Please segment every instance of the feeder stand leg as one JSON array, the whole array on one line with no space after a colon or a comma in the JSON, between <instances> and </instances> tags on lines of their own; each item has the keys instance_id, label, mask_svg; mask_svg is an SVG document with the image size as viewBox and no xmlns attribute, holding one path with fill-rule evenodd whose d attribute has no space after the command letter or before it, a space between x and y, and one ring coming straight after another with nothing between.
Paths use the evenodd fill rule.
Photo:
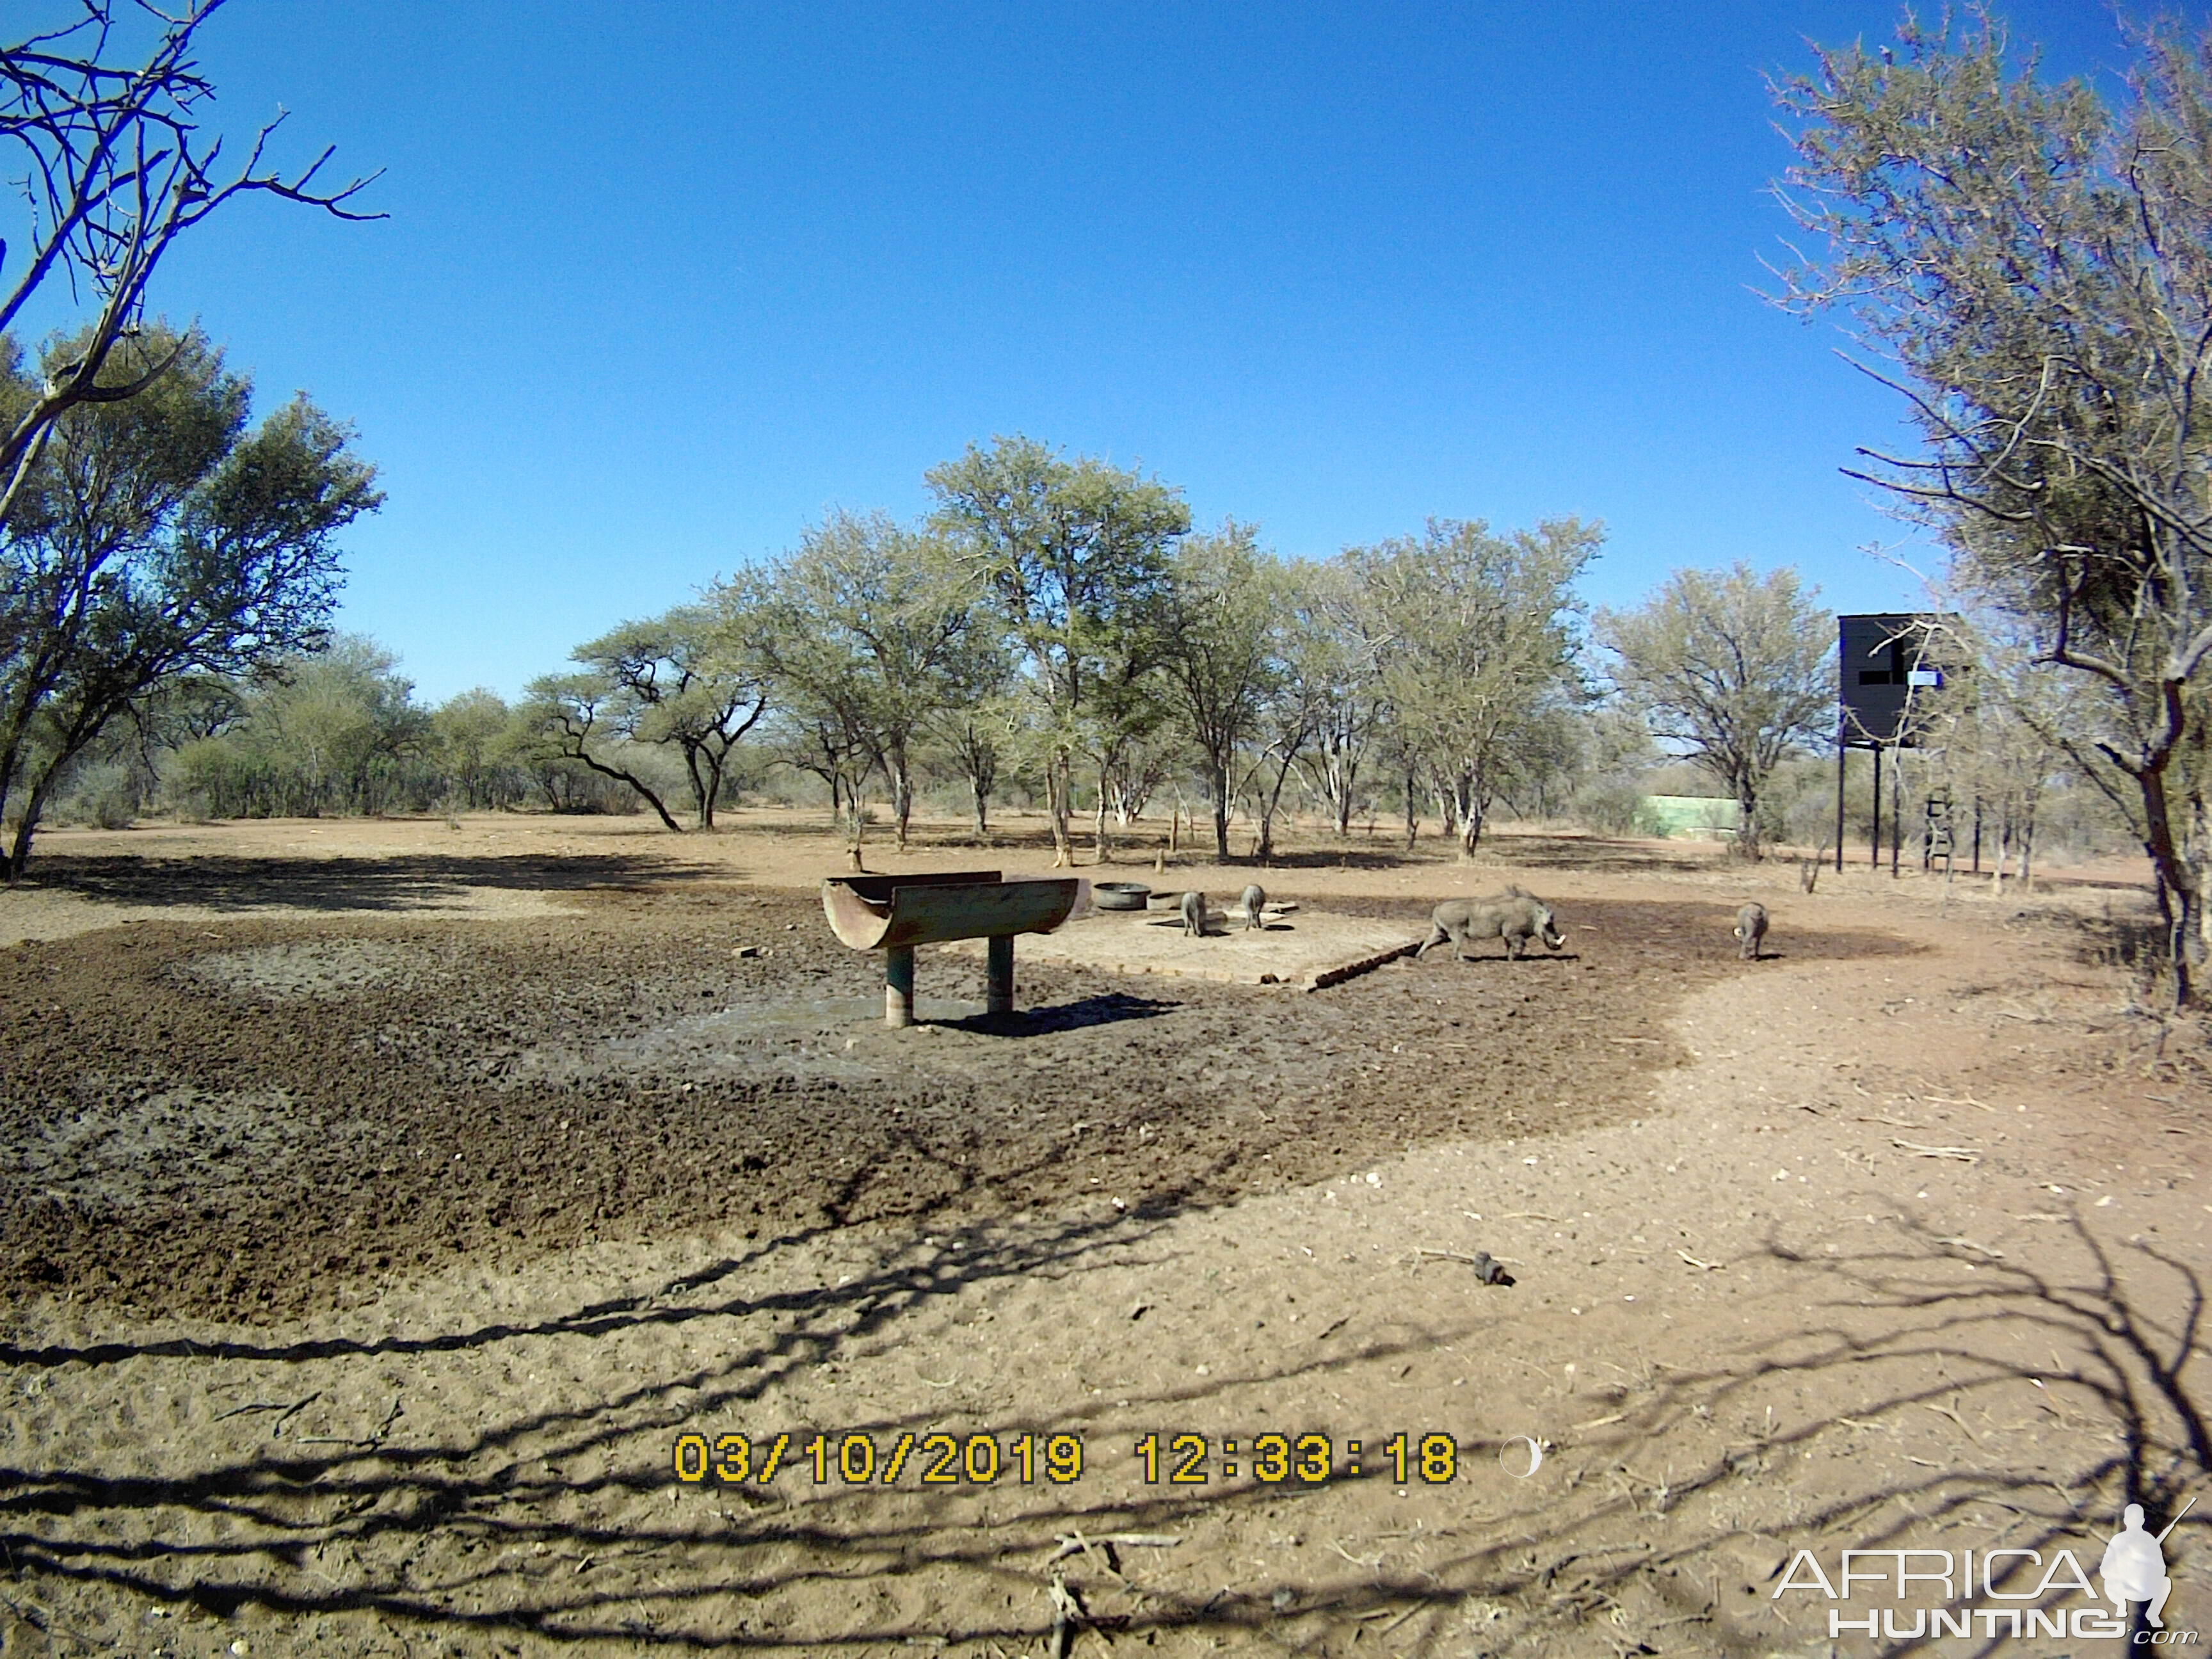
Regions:
<instances>
[{"instance_id":1,"label":"feeder stand leg","mask_svg":"<svg viewBox=\"0 0 2212 1659\"><path fill-rule=\"evenodd\" d=\"M988 936L988 947L987 1012L993 1015L1010 1013L1013 1007L1013 989L1014 938L1010 934Z\"/></svg>"},{"instance_id":2,"label":"feeder stand leg","mask_svg":"<svg viewBox=\"0 0 2212 1659\"><path fill-rule=\"evenodd\" d=\"M884 1001L886 1026L892 1028L906 1028L913 1024L915 972L914 948L910 945L891 947L886 951Z\"/></svg>"}]
</instances>

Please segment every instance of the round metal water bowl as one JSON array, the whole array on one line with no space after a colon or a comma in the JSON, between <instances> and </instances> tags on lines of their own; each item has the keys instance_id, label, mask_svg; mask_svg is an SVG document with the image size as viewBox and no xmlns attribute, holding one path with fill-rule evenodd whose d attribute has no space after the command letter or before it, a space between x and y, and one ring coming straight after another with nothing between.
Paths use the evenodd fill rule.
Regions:
<instances>
[{"instance_id":1,"label":"round metal water bowl","mask_svg":"<svg viewBox=\"0 0 2212 1659\"><path fill-rule=\"evenodd\" d=\"M1093 904L1100 910L1145 910L1152 890L1146 884L1130 882L1093 882L1091 890Z\"/></svg>"}]
</instances>

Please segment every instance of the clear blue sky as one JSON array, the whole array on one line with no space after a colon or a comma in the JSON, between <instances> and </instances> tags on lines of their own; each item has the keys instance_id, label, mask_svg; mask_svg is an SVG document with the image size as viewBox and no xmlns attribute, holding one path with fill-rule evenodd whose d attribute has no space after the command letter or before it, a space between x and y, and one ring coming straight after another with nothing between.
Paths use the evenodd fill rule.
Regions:
<instances>
[{"instance_id":1,"label":"clear blue sky","mask_svg":"<svg viewBox=\"0 0 2212 1659\"><path fill-rule=\"evenodd\" d=\"M1510 526L1571 513L1606 521L1611 541L1584 586L1595 604L1632 604L1679 564L1797 564L1842 611L1912 605L1912 582L1858 550L1905 535L1839 468L1857 444L1899 441L1897 401L1837 361L1833 328L1789 319L1756 297L1788 224L1764 189L1786 162L1762 73L1807 65L1806 41L1890 37L1890 4L1745 0L1370 6L574 3L546 0L236 0L206 29L202 64L223 91L216 119L239 132L285 105L290 155L335 141L341 170L386 169L369 197L391 219L361 226L252 201L210 222L157 277L156 308L201 322L274 404L297 387L354 424L390 495L381 515L349 532L344 625L386 643L432 701L480 683L511 696L586 638L784 547L832 505L921 514L923 471L974 441L1011 432L1143 467L1185 489L1199 521L1254 520L1282 553L1322 556L1449 515ZM2006 14L2060 73L2110 69L2125 56L2109 12L2092 0L2033 0Z\"/></svg>"}]
</instances>

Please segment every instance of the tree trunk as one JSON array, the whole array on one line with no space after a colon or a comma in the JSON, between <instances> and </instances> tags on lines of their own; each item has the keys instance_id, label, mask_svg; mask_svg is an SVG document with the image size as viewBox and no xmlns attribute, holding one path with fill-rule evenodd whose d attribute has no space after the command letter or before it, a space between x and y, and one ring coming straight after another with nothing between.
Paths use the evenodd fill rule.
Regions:
<instances>
[{"instance_id":1,"label":"tree trunk","mask_svg":"<svg viewBox=\"0 0 2212 1659\"><path fill-rule=\"evenodd\" d=\"M1756 793L1747 788L1739 788L1737 794L1740 818L1736 850L1740 857L1753 862L1759 861L1764 856L1758 823L1758 801Z\"/></svg>"},{"instance_id":2,"label":"tree trunk","mask_svg":"<svg viewBox=\"0 0 2212 1659\"><path fill-rule=\"evenodd\" d=\"M27 865L33 840L46 802L52 775L51 769L33 783L19 823L7 861L6 872L8 884L11 886L20 880Z\"/></svg>"},{"instance_id":3,"label":"tree trunk","mask_svg":"<svg viewBox=\"0 0 2212 1659\"><path fill-rule=\"evenodd\" d=\"M714 828L724 769L724 757L702 749L705 763L705 779L702 798L701 828L710 830Z\"/></svg>"},{"instance_id":4,"label":"tree trunk","mask_svg":"<svg viewBox=\"0 0 2212 1659\"><path fill-rule=\"evenodd\" d=\"M591 770L628 785L653 807L665 826L672 832L683 833L682 828L658 794L633 775L598 762L586 754L580 752L568 757L580 761Z\"/></svg>"},{"instance_id":5,"label":"tree trunk","mask_svg":"<svg viewBox=\"0 0 2212 1659\"><path fill-rule=\"evenodd\" d=\"M1108 822L1109 805L1108 799L1109 780L1105 770L1102 766L1097 781L1097 796L1094 823L1094 861L1102 866L1109 862L1109 855Z\"/></svg>"},{"instance_id":6,"label":"tree trunk","mask_svg":"<svg viewBox=\"0 0 2212 1659\"><path fill-rule=\"evenodd\" d=\"M685 743L682 747L687 776L694 794L695 821L696 827L703 830L712 828L712 805L709 788L702 771L704 752L702 746L695 743Z\"/></svg>"},{"instance_id":7,"label":"tree trunk","mask_svg":"<svg viewBox=\"0 0 2212 1659\"><path fill-rule=\"evenodd\" d=\"M2161 756L2156 763L2135 774L2145 805L2146 848L2160 883L2175 902L2166 943L2175 981L2174 1006L2178 1011L2194 1006L2192 969L2204 954L2203 896L2198 871L2182 854L2175 842L2164 772L2166 757Z\"/></svg>"},{"instance_id":8,"label":"tree trunk","mask_svg":"<svg viewBox=\"0 0 2212 1659\"><path fill-rule=\"evenodd\" d=\"M1047 784L1048 816L1055 849L1054 868L1068 867L1073 863L1069 832L1069 799L1070 765L1066 755L1055 754L1048 761Z\"/></svg>"},{"instance_id":9,"label":"tree trunk","mask_svg":"<svg viewBox=\"0 0 2212 1659\"><path fill-rule=\"evenodd\" d=\"M859 780L855 779L848 783L846 793L848 810L848 851L852 868L857 871L863 868L862 859L866 825L865 807Z\"/></svg>"},{"instance_id":10,"label":"tree trunk","mask_svg":"<svg viewBox=\"0 0 2212 1659\"><path fill-rule=\"evenodd\" d=\"M1263 799L1260 809L1258 832L1254 855L1264 864L1272 860L1274 849L1273 834L1281 794L1286 784L1291 763L1286 761L1279 769L1272 787Z\"/></svg>"},{"instance_id":11,"label":"tree trunk","mask_svg":"<svg viewBox=\"0 0 2212 1659\"><path fill-rule=\"evenodd\" d=\"M907 849L915 790L908 757L902 747L893 751L890 759L891 781L897 850L902 853Z\"/></svg>"}]
</instances>

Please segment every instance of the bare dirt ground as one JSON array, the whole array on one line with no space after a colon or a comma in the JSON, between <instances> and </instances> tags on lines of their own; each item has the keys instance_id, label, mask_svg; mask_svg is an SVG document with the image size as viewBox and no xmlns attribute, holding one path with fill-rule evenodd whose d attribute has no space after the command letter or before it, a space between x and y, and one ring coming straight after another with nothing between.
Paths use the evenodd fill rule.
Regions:
<instances>
[{"instance_id":1,"label":"bare dirt ground","mask_svg":"<svg viewBox=\"0 0 2212 1659\"><path fill-rule=\"evenodd\" d=\"M0 1653L611 1654L750 1647L799 1653L1824 1654L2120 1652L2063 1563L2092 1575L2129 1501L2166 1537L2173 1630L2211 1626L2203 1306L2212 1198L2200 1185L2212 1098L2200 1036L2131 1010L2145 901L2124 866L1993 897L1972 882L1730 868L1711 848L1509 834L1470 866L1373 842L1295 847L1261 878L1319 928L1420 930L1433 902L1518 881L1553 902L1570 943L1526 962L1400 961L1319 993L1019 956L1018 1014L983 1018L980 961L926 953L917 1029L884 1030L877 965L831 939L811 884L842 864L830 839L790 815L747 813L712 837L548 817L177 827L49 835L30 883L0 902ZM1045 868L1034 819L981 848L938 825L908 854L871 849L875 869ZM1234 896L1255 871L1188 864L1154 878L1148 850L1107 874ZM1771 960L1739 962L1729 925L1747 896L1774 913Z\"/></svg>"}]
</instances>

